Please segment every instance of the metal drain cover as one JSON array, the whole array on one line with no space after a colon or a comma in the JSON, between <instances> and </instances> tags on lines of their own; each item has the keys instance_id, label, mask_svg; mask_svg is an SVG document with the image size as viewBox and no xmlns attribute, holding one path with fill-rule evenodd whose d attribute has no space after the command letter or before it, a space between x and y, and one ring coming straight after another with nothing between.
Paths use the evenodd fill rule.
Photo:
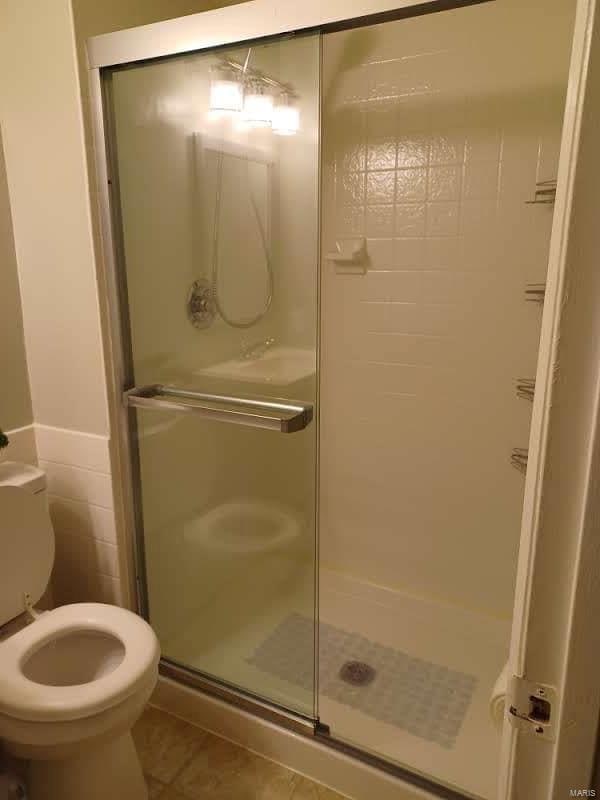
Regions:
<instances>
[{"instance_id":1,"label":"metal drain cover","mask_svg":"<svg viewBox=\"0 0 600 800\"><path fill-rule=\"evenodd\" d=\"M376 675L376 670L370 665L364 662L356 661L347 661L341 668L339 672L340 679L354 686L366 686L372 683Z\"/></svg>"}]
</instances>

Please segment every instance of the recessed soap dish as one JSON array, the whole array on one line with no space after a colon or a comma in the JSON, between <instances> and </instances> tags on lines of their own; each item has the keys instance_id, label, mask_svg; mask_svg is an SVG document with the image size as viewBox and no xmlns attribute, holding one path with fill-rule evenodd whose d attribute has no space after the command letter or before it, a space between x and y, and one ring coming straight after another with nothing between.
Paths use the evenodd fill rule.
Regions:
<instances>
[{"instance_id":1,"label":"recessed soap dish","mask_svg":"<svg viewBox=\"0 0 600 800\"><path fill-rule=\"evenodd\" d=\"M341 239L336 241L336 250L327 254L327 258L335 264L337 273L363 274L367 271L368 257L366 241L365 237L355 237L351 238Z\"/></svg>"}]
</instances>

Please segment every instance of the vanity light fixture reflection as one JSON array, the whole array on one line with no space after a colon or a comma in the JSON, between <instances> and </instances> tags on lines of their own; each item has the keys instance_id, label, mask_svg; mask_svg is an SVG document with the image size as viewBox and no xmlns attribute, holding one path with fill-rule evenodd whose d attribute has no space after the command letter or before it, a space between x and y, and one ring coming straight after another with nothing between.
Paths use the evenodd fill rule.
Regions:
<instances>
[{"instance_id":1,"label":"vanity light fixture reflection","mask_svg":"<svg viewBox=\"0 0 600 800\"><path fill-rule=\"evenodd\" d=\"M300 114L295 97L288 92L281 92L273 109L272 120L272 131L278 135L285 136L295 135L300 130Z\"/></svg>"},{"instance_id":2,"label":"vanity light fixture reflection","mask_svg":"<svg viewBox=\"0 0 600 800\"><path fill-rule=\"evenodd\" d=\"M234 61L224 61L212 66L210 70L210 93L209 110L211 115L231 114L236 115L241 112L240 121L251 127L271 127L275 135L290 136L298 133L300 126L300 114L297 102L298 98L291 87L278 81L266 74L248 67L252 50L250 49L244 65Z\"/></svg>"},{"instance_id":3,"label":"vanity light fixture reflection","mask_svg":"<svg viewBox=\"0 0 600 800\"><path fill-rule=\"evenodd\" d=\"M250 79L246 81L244 94L243 115L244 120L250 125L257 127L267 127L271 126L273 118L273 97L267 85L262 81L255 79Z\"/></svg>"},{"instance_id":4,"label":"vanity light fixture reflection","mask_svg":"<svg viewBox=\"0 0 600 800\"><path fill-rule=\"evenodd\" d=\"M210 112L240 112L243 106L244 100L243 86L238 71L221 64L211 68L210 79Z\"/></svg>"}]
</instances>

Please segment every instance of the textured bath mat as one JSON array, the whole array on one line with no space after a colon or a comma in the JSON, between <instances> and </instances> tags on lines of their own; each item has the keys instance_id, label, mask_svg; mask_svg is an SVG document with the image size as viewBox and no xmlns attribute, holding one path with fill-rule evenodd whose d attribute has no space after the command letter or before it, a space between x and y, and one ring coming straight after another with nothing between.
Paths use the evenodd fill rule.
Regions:
<instances>
[{"instance_id":1,"label":"textured bath mat","mask_svg":"<svg viewBox=\"0 0 600 800\"><path fill-rule=\"evenodd\" d=\"M453 746L470 703L477 681L475 677L407 654L371 641L359 635L322 623L319 636L319 685L322 694L372 717L403 729L414 735L448 748ZM313 686L314 625L310 619L298 614L292 614L283 621L256 650L249 662L262 670L308 690ZM348 681L344 668L354 661L373 669L372 679L362 686Z\"/></svg>"}]
</instances>

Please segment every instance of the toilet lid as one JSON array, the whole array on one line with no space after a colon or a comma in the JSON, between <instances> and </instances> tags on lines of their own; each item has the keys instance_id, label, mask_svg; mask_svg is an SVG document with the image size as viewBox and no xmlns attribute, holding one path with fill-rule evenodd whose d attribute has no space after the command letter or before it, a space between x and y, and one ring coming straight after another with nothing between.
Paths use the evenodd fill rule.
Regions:
<instances>
[{"instance_id":1,"label":"toilet lid","mask_svg":"<svg viewBox=\"0 0 600 800\"><path fill-rule=\"evenodd\" d=\"M0 626L25 612L25 593L29 594L33 603L39 602L48 584L54 560L54 532L44 500L35 496L25 489L13 486L0 486Z\"/></svg>"}]
</instances>

